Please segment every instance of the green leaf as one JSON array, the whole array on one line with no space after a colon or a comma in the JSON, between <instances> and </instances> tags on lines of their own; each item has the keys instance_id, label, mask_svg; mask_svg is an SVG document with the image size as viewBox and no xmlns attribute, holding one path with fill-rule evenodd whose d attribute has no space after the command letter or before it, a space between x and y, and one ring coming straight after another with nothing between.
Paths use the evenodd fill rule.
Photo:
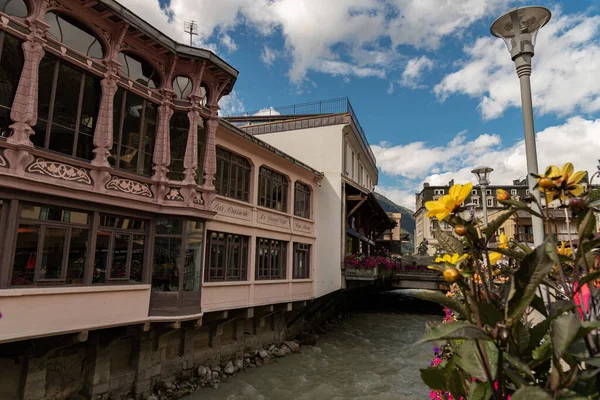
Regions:
<instances>
[{"instance_id":1,"label":"green leaf","mask_svg":"<svg viewBox=\"0 0 600 400\"><path fill-rule=\"evenodd\" d=\"M492 394L491 384L487 382L473 382L469 387L469 394L467 398L469 400L489 400Z\"/></svg>"},{"instance_id":2,"label":"green leaf","mask_svg":"<svg viewBox=\"0 0 600 400\"><path fill-rule=\"evenodd\" d=\"M447 379L448 388L453 397L459 399L466 395L466 393L461 375L458 369L452 368L449 372L448 381Z\"/></svg>"},{"instance_id":3,"label":"green leaf","mask_svg":"<svg viewBox=\"0 0 600 400\"><path fill-rule=\"evenodd\" d=\"M524 387L517 390L511 397L512 400L552 400L552 396L540 388L535 386L527 386L529 387Z\"/></svg>"},{"instance_id":4,"label":"green leaf","mask_svg":"<svg viewBox=\"0 0 600 400\"><path fill-rule=\"evenodd\" d=\"M466 341L456 350L456 365L473 377L477 378L480 381L488 381L483 362L476 345L475 341ZM489 368L492 375L492 379L495 379L497 371L498 357L498 348L491 342L487 341L485 342L481 342L482 350L485 349L490 364Z\"/></svg>"},{"instance_id":5,"label":"green leaf","mask_svg":"<svg viewBox=\"0 0 600 400\"><path fill-rule=\"evenodd\" d=\"M456 253L462 255L464 251L464 247L462 242L456 237L451 233L447 231L442 231L438 226L435 233L435 237L437 240L439 245L447 252L451 254Z\"/></svg>"},{"instance_id":6,"label":"green leaf","mask_svg":"<svg viewBox=\"0 0 600 400\"><path fill-rule=\"evenodd\" d=\"M417 344L421 344L426 342L438 340L463 339L472 339L493 340L485 331L470 323L465 321L457 321L450 323L433 326Z\"/></svg>"},{"instance_id":7,"label":"green leaf","mask_svg":"<svg viewBox=\"0 0 600 400\"><path fill-rule=\"evenodd\" d=\"M484 230L485 237L489 240L502 225L519 209L516 208L512 208L505 212L498 217L493 220L488 222L488 226Z\"/></svg>"},{"instance_id":8,"label":"green leaf","mask_svg":"<svg viewBox=\"0 0 600 400\"><path fill-rule=\"evenodd\" d=\"M585 216L581 219L579 219L578 228L578 236L581 240L581 238L585 238L589 236L593 236L593 233L595 230L596 223L594 211L590 209L586 212Z\"/></svg>"},{"instance_id":9,"label":"green leaf","mask_svg":"<svg viewBox=\"0 0 600 400\"><path fill-rule=\"evenodd\" d=\"M557 318L563 314L572 310L574 307L573 303L565 301L566 302L554 303L553 306L553 312L550 316L539 323L530 329L531 336L530 337L530 348L536 348L548 332L550 328L550 323Z\"/></svg>"},{"instance_id":10,"label":"green leaf","mask_svg":"<svg viewBox=\"0 0 600 400\"><path fill-rule=\"evenodd\" d=\"M493 251L501 254L506 256L520 261L524 259L527 254L523 252L512 249L496 248Z\"/></svg>"},{"instance_id":11,"label":"green leaf","mask_svg":"<svg viewBox=\"0 0 600 400\"><path fill-rule=\"evenodd\" d=\"M420 373L422 381L430 388L436 390L447 390L446 385L446 378L444 368L444 364L437 365L439 366L424 369L420 369Z\"/></svg>"},{"instance_id":12,"label":"green leaf","mask_svg":"<svg viewBox=\"0 0 600 400\"><path fill-rule=\"evenodd\" d=\"M536 295L535 295L531 303L531 307L535 310L537 311L545 317L548 317L548 313L545 305L543 300L540 296Z\"/></svg>"},{"instance_id":13,"label":"green leaf","mask_svg":"<svg viewBox=\"0 0 600 400\"><path fill-rule=\"evenodd\" d=\"M532 356L535 361L535 366L539 365L550 358L552 354L552 344L549 335L544 336L544 342L532 351Z\"/></svg>"},{"instance_id":14,"label":"green leaf","mask_svg":"<svg viewBox=\"0 0 600 400\"><path fill-rule=\"evenodd\" d=\"M526 375L532 379L534 379L534 375L532 370L531 370L527 364L522 361L517 357L509 353L504 352L506 353L503 354L505 360L513 367L520 372Z\"/></svg>"},{"instance_id":15,"label":"green leaf","mask_svg":"<svg viewBox=\"0 0 600 400\"><path fill-rule=\"evenodd\" d=\"M466 316L465 306L457 300L448 297L444 294L438 291L421 289L410 289L401 291L403 294L423 300L434 302L451 309L456 312L462 316Z\"/></svg>"},{"instance_id":16,"label":"green leaf","mask_svg":"<svg viewBox=\"0 0 600 400\"><path fill-rule=\"evenodd\" d=\"M493 328L497 323L502 321L503 317L502 311L493 305L493 304L481 302L476 302L476 306L479 312L482 324L484 325L488 325Z\"/></svg>"},{"instance_id":17,"label":"green leaf","mask_svg":"<svg viewBox=\"0 0 600 400\"><path fill-rule=\"evenodd\" d=\"M551 323L551 337L553 350L553 354L556 360L560 360L561 359L571 343L577 338L577 335L581 326L581 321L578 315L574 314L565 314L558 317L553 321Z\"/></svg>"},{"instance_id":18,"label":"green leaf","mask_svg":"<svg viewBox=\"0 0 600 400\"><path fill-rule=\"evenodd\" d=\"M538 287L542 282L548 273L552 270L554 263L548 256L546 252L547 245L554 245L552 236L548 236L542 245L535 249L535 251L527 255L514 275L515 290L514 294L507 305L507 316L515 320L521 317L534 298Z\"/></svg>"}]
</instances>

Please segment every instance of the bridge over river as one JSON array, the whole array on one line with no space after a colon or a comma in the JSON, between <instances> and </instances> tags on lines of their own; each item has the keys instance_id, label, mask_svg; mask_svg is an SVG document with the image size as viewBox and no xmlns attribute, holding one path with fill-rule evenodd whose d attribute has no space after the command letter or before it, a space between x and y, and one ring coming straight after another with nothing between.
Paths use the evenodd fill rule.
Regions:
<instances>
[{"instance_id":1,"label":"bridge over river","mask_svg":"<svg viewBox=\"0 0 600 400\"><path fill-rule=\"evenodd\" d=\"M402 258L402 263L396 268L388 270L380 266L372 269L354 268L347 266L344 272L348 286L362 286L369 283L381 283L391 288L400 289L425 289L445 291L449 290L449 286L443 277L440 271L429 269L426 266L434 263L434 257L409 256Z\"/></svg>"}]
</instances>

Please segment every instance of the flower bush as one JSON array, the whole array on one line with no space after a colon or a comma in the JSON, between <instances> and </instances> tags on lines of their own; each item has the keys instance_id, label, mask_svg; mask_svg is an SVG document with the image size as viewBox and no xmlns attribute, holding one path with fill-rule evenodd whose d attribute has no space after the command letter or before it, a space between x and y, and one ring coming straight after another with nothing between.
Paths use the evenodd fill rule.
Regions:
<instances>
[{"instance_id":1,"label":"flower bush","mask_svg":"<svg viewBox=\"0 0 600 400\"><path fill-rule=\"evenodd\" d=\"M519 201L508 198L502 193L498 193L498 200L506 209L485 228L477 220L461 218L462 204L471 190L471 185L454 185L445 197L426 203L428 215L453 226L456 234L437 230L436 237L444 252L431 267L442 272L447 281L452 283L450 293L421 290L407 291L410 295L439 303L447 308L444 322L430 327L421 342L446 343L441 347L437 346L431 366L420 371L422 379L431 389L431 399L505 400L600 399L600 323L598 319L600 308L600 258L596 254L600 241L595 234L595 214L600 208L592 203L580 182L586 173L576 172L572 164L568 163L561 167L549 166L542 175L533 175L537 182L534 188L543 194L541 201L530 195ZM544 221L546 233L542 244L532 249L501 234L498 243L493 243L500 227L518 211L525 212ZM555 233L556 227L550 208L564 212L568 232L572 223L577 231L565 242L558 243Z\"/></svg>"}]
</instances>

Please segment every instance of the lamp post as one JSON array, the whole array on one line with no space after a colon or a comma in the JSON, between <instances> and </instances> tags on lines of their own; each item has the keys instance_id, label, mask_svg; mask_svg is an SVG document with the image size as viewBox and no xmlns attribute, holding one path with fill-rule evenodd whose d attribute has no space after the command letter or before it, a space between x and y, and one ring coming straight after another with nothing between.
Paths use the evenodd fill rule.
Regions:
<instances>
[{"instance_id":1,"label":"lamp post","mask_svg":"<svg viewBox=\"0 0 600 400\"><path fill-rule=\"evenodd\" d=\"M520 81L522 108L528 176L528 184L530 192L536 199L539 205L541 196L539 191L534 190L535 183L529 174L538 174L538 168L530 81L531 69L531 60L534 54L535 39L540 28L547 24L551 17L551 12L547 8L538 6L521 7L512 9L497 19L491 26L491 34L504 40L515 64L517 74ZM544 228L542 219L532 215L532 226L535 246L541 245L544 239Z\"/></svg>"},{"instance_id":2,"label":"lamp post","mask_svg":"<svg viewBox=\"0 0 600 400\"><path fill-rule=\"evenodd\" d=\"M482 195L483 217L484 227L488 226L487 201L486 195L486 191L489 184L489 176L493 169L489 167L481 166L483 167L478 167L472 170L471 172L476 175L481 191Z\"/></svg>"}]
</instances>

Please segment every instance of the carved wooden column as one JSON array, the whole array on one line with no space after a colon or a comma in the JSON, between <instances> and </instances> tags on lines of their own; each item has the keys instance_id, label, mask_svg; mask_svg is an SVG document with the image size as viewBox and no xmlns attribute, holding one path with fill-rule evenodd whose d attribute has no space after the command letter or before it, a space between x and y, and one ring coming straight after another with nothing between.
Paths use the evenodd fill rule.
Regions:
<instances>
[{"instance_id":1,"label":"carved wooden column","mask_svg":"<svg viewBox=\"0 0 600 400\"><path fill-rule=\"evenodd\" d=\"M27 36L27 40L22 45L24 59L24 63L11 110L11 118L14 122L10 127L13 131L13 135L7 138L8 143L34 147L29 137L34 133L32 128L37 122L38 100L39 64L45 53L42 46L45 41L44 36L49 27L43 20L36 19L30 22L30 27L31 33Z\"/></svg>"},{"instance_id":2,"label":"carved wooden column","mask_svg":"<svg viewBox=\"0 0 600 400\"><path fill-rule=\"evenodd\" d=\"M206 191L215 191L214 181L216 172L216 132L219 124L218 120L217 109L211 108L212 111L211 116L207 122L206 143L204 166L204 177L203 186Z\"/></svg>"},{"instance_id":3,"label":"carved wooden column","mask_svg":"<svg viewBox=\"0 0 600 400\"><path fill-rule=\"evenodd\" d=\"M101 86L102 94L98 117L94 134L93 142L95 149L93 150L94 158L91 162L92 165L111 168L108 159L110 156L110 151L113 145L114 107L114 97L118 89L117 82L116 71L110 71L114 68L109 68L109 72L106 73L105 77L101 82Z\"/></svg>"},{"instance_id":4,"label":"carved wooden column","mask_svg":"<svg viewBox=\"0 0 600 400\"><path fill-rule=\"evenodd\" d=\"M154 163L152 180L162 183L168 182L168 167L171 161L170 150L170 130L169 128L170 120L174 112L172 108L171 99L167 93L162 103L158 108L158 121L155 146L153 156L153 163Z\"/></svg>"},{"instance_id":5,"label":"carved wooden column","mask_svg":"<svg viewBox=\"0 0 600 400\"><path fill-rule=\"evenodd\" d=\"M200 114L198 109L196 96L190 96L193 104L192 109L188 112L189 124L189 128L184 161L185 177L182 183L192 185L190 184L196 185L197 170L198 162L198 122Z\"/></svg>"}]
</instances>

